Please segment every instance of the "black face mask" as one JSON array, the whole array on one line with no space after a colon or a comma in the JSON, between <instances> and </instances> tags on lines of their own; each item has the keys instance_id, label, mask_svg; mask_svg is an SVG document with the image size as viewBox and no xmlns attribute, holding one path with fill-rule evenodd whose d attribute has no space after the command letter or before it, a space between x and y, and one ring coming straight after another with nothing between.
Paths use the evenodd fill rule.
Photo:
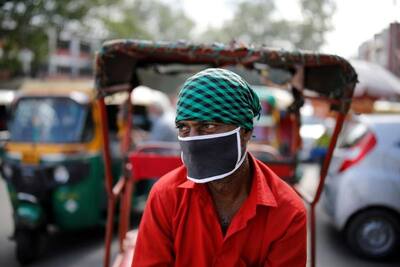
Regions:
<instances>
[{"instance_id":1,"label":"black face mask","mask_svg":"<svg viewBox=\"0 0 400 267\"><path fill-rule=\"evenodd\" d=\"M207 135L203 135L191 137L178 137L182 152L182 160L187 169L187 178L197 183L204 183L224 178L230 175L240 167L244 160L246 153L245 151L242 156L240 136L240 127L229 132Z\"/></svg>"}]
</instances>

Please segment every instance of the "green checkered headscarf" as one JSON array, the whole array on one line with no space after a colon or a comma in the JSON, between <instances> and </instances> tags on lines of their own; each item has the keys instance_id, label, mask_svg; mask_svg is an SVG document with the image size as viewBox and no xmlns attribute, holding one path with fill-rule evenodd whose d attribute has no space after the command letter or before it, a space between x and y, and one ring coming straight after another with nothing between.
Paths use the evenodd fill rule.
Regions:
<instances>
[{"instance_id":1,"label":"green checkered headscarf","mask_svg":"<svg viewBox=\"0 0 400 267\"><path fill-rule=\"evenodd\" d=\"M261 108L259 98L247 82L238 75L229 70L213 68L209 68L198 73L186 80L178 96L176 122L183 120L210 121L236 125L249 130L253 130L253 118L259 116Z\"/></svg>"}]
</instances>

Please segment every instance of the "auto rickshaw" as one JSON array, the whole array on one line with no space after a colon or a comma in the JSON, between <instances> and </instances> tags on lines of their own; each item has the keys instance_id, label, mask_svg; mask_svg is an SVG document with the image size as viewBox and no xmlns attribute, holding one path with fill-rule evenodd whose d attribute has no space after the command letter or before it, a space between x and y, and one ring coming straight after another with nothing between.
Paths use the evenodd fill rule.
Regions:
<instances>
[{"instance_id":1,"label":"auto rickshaw","mask_svg":"<svg viewBox=\"0 0 400 267\"><path fill-rule=\"evenodd\" d=\"M36 259L43 249L44 240L50 226L61 231L77 230L98 225L104 225L106 214L106 201L104 185L104 166L102 156L101 122L99 112L99 107L95 100L96 95L93 86L93 81L28 81L21 88L11 107L11 117L9 123L10 136L5 146L1 167L2 176L6 182L13 210L14 228L13 238L16 242L16 256L18 261L22 263L29 263ZM115 177L119 176L121 164L121 158L116 137L117 127L114 119L110 124L109 131L114 137L110 139L110 144L115 147L113 155L112 170ZM118 107L108 100L107 108L108 114L112 117L118 113Z\"/></svg>"},{"instance_id":2,"label":"auto rickshaw","mask_svg":"<svg viewBox=\"0 0 400 267\"><path fill-rule=\"evenodd\" d=\"M260 118L254 122L253 137L249 145L249 150L260 160L266 163L278 173L283 180L293 185L299 182L301 177L298 167L298 151L291 150L294 140L294 126L292 122L292 111L288 108L293 104L294 100L292 95L289 91L267 86L251 85L253 89L259 97L262 108Z\"/></svg>"},{"instance_id":3,"label":"auto rickshaw","mask_svg":"<svg viewBox=\"0 0 400 267\"><path fill-rule=\"evenodd\" d=\"M129 215L132 191L136 182L144 179L159 177L181 164L178 146L171 144L155 144L131 150L131 140L127 137L122 153L128 155L123 167L123 174L114 187L111 167L109 141L107 126L108 121L103 97L120 91L130 92L139 85L164 84L163 76L167 76L169 80L175 79L177 84L183 83L184 79L192 74L209 67L236 68L247 81L251 80L243 72L259 77L260 85L276 87L288 91L294 99L287 108L288 118L285 124L277 127L289 127L290 142L285 151L267 163L279 176L283 177L294 170L297 162L297 154L301 146L299 130L301 123L300 110L305 98L323 100L330 104L331 109L336 112L336 124L320 174L320 181L314 196L310 196L303 192L299 186L294 188L309 206L310 241L310 250L311 266L314 267L316 254L315 207L319 200L327 171L338 136L351 103L352 96L357 79L357 75L351 65L345 60L338 56L298 51L291 52L263 47L256 48L238 44L225 45L221 44L201 45L184 42L156 42L136 40L116 40L104 43L96 59L96 86L102 124L103 152L106 174L106 186L108 197L108 214L105 244L104 266L110 266L110 246L112 239L114 216L117 201L120 200L119 241L119 253L113 266L130 266L135 244L135 234L128 231L130 223ZM250 151L263 150L263 145L254 143ZM132 128L132 120L125 119L127 129ZM150 71L155 74L149 77Z\"/></svg>"},{"instance_id":4,"label":"auto rickshaw","mask_svg":"<svg viewBox=\"0 0 400 267\"><path fill-rule=\"evenodd\" d=\"M1 163L1 159L4 152L4 147L5 141L7 141L9 137L8 127L8 123L9 113L10 106L15 96L15 91L13 90L4 90L0 89L0 161Z\"/></svg>"}]
</instances>

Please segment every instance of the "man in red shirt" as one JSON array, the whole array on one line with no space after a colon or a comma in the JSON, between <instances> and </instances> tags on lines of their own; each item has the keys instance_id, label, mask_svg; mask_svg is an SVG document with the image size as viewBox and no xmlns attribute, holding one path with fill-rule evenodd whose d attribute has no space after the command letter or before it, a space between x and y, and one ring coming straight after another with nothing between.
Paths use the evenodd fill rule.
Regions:
<instances>
[{"instance_id":1,"label":"man in red shirt","mask_svg":"<svg viewBox=\"0 0 400 267\"><path fill-rule=\"evenodd\" d=\"M260 116L260 106L258 97L246 82L239 76L227 70L221 69L207 69L189 78L183 86L178 98L176 121L184 165L161 178L154 186L149 197L140 226L132 266L203 266L265 266L298 267L306 265L306 212L302 201L290 187L272 172L269 168L246 151L247 143L251 138L254 117Z\"/></svg>"}]
</instances>

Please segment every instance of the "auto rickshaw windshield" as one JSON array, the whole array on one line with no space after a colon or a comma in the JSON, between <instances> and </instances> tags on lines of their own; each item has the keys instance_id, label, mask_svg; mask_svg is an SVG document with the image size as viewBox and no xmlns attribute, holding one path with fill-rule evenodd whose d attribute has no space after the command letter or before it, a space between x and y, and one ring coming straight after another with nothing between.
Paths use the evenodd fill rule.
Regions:
<instances>
[{"instance_id":1,"label":"auto rickshaw windshield","mask_svg":"<svg viewBox=\"0 0 400 267\"><path fill-rule=\"evenodd\" d=\"M88 106L79 104L67 97L31 97L27 98L22 98L16 103L10 125L10 140L16 142L54 143L76 143L82 141L85 124L88 111Z\"/></svg>"}]
</instances>

